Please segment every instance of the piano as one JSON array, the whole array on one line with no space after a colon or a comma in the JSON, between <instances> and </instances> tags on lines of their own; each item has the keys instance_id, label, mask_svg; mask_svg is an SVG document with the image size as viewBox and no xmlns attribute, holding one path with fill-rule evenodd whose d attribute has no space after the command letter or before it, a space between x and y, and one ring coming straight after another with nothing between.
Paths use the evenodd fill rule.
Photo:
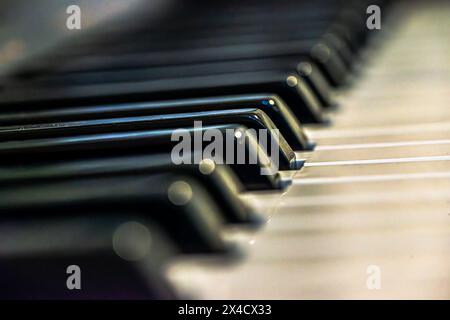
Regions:
<instances>
[{"instance_id":1,"label":"piano","mask_svg":"<svg viewBox=\"0 0 450 320\"><path fill-rule=\"evenodd\" d=\"M163 300L180 299L283 299L450 299L450 5L446 1L332 0L276 0L64 1L42 0L38 7L23 1L3 1L0 26L0 299L54 299ZM81 30L66 28L67 6L79 6ZM369 28L369 18L379 19L381 29Z\"/></svg>"}]
</instances>

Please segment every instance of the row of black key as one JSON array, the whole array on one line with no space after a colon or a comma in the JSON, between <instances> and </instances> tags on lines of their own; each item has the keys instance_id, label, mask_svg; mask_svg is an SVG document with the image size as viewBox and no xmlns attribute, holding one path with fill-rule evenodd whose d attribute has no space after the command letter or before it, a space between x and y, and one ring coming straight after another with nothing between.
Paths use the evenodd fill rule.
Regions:
<instances>
[{"instance_id":1,"label":"row of black key","mask_svg":"<svg viewBox=\"0 0 450 320\"><path fill-rule=\"evenodd\" d=\"M325 109L333 106L330 96L331 87L343 86L367 38L364 18L366 2L317 1L313 4L306 1L225 1L212 4L204 2L186 2L181 6L188 17L181 21L176 13L155 28L144 21L133 21L129 30L95 34L25 66L7 82L0 96L0 169L1 227L0 261L4 270L0 283L13 288L6 297L48 298L174 298L177 294L163 278L164 265L177 255L207 254L229 259L241 256L237 247L224 240L222 233L227 226L255 227L261 224L260 217L238 197L244 190L267 190L284 188L288 183L276 172L262 176L261 170L270 166L276 153L280 170L298 170L302 165L294 151L313 150L314 145L303 132L303 123L326 123ZM224 136L231 134L234 153L223 145L218 155L227 165L202 158L204 144L187 155L189 160L202 159L196 164L174 164L171 154L177 142L172 139L173 130L184 128L190 137L213 129ZM74 264L88 270L85 289L80 292L67 290L64 279L65 265ZM247 129L265 130L279 139L279 145L262 145ZM239 163L236 150L244 140L246 159L256 154L258 159L252 163ZM39 289L40 277L47 275L44 270L55 271L45 286ZM109 272L96 277L106 265ZM195 121L202 121L202 128L195 127Z\"/></svg>"}]
</instances>

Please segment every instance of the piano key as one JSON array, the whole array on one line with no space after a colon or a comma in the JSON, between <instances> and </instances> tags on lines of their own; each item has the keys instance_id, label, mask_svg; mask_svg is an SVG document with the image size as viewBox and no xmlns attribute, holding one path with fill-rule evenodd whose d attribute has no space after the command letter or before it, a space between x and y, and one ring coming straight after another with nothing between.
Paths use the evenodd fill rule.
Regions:
<instances>
[{"instance_id":1,"label":"piano key","mask_svg":"<svg viewBox=\"0 0 450 320\"><path fill-rule=\"evenodd\" d=\"M440 267L448 257L445 253L434 251L430 253L425 252L427 248L442 248L445 244L445 240L442 236L425 234L421 235L416 232L410 232L410 239L414 241L415 237L428 243L425 248L411 257L410 253L415 247L410 243L410 250L402 252L391 252L392 244L399 240L391 232L382 243L381 247L386 249L389 254L371 254L364 256L343 257L336 254L336 259L320 259L304 261L287 261L265 262L246 264L236 270L233 277L222 268L216 266L200 269L194 265L188 266L184 265L179 269L172 268L170 276L178 286L190 287L191 293L195 292L198 299L208 297L220 299L230 299L234 297L242 299L264 298L271 297L282 299L286 296L296 297L300 299L326 297L332 299L337 297L349 299L361 297L369 298L392 297L400 297L404 299L422 297L446 297L446 287L437 279L447 279L447 272ZM390 274L385 279L387 283L382 292L378 291L368 290L366 284L367 277L366 268L375 264ZM362 248L368 248L375 239L362 241L356 237L346 242L338 241L336 247L331 245L335 239L324 241L323 247L340 248L350 245L360 244ZM406 268L407 272L400 272L402 266L410 265L413 258L413 268ZM221 285L213 288L207 286L211 281L221 283ZM329 288L330 282L339 285L339 290ZM251 285L254 291L244 290ZM254 279L268 279L265 283ZM280 271L273 276L273 269ZM280 287L284 288L282 292L275 289ZM395 278L390 275L395 273Z\"/></svg>"},{"instance_id":2,"label":"piano key","mask_svg":"<svg viewBox=\"0 0 450 320\"><path fill-rule=\"evenodd\" d=\"M113 79L126 80L144 80L168 78L172 77L209 75L223 73L251 72L260 71L283 71L287 73L298 71L296 72L302 76L320 101L323 107L327 107L332 105L331 98L331 89L328 82L316 64L311 61L307 58L301 58L297 56L293 57L253 59L234 60L228 61L204 62L195 64L181 65L157 66L153 67L139 66L130 66L126 68L108 69L98 71L80 72L79 70L68 72L53 72L51 81L54 82L68 81L74 83L84 83L98 79L108 79L109 82ZM35 83L46 82L42 76L34 80Z\"/></svg>"},{"instance_id":3,"label":"piano key","mask_svg":"<svg viewBox=\"0 0 450 320\"><path fill-rule=\"evenodd\" d=\"M398 271L398 266L411 264L411 256L397 256L391 257L375 256L364 258L341 259L333 261L327 259L302 265L294 263L282 262L266 264L254 264L250 266L246 266L232 278L225 270L206 268L201 270L191 265L171 269L171 276L178 287L182 287L185 292L189 292L198 299L204 299L208 297L218 299L263 299L270 297L283 300L285 296L296 297L300 299L334 299L338 298L343 299L378 299L382 297L388 299L395 299L399 297L403 299L424 299L431 298L442 299L446 297L446 288L439 279L447 279L446 272L438 267L448 256L422 253L413 257L417 268L409 269L407 274ZM377 290L369 290L364 286L367 275L365 271L371 264L375 260L387 270L391 271L386 279L388 283L386 289L381 292ZM257 281L252 287L254 291L245 290L254 280L254 279L268 278L266 284ZM222 285L212 288L207 286L208 281L216 281ZM339 285L339 289L329 287L330 282ZM271 277L274 269L280 270L275 276ZM284 288L283 292L274 289L278 287ZM432 271L419 273L423 269ZM399 279L398 274L405 275ZM186 277L189 272L191 277ZM390 275L395 274L395 278Z\"/></svg>"},{"instance_id":4,"label":"piano key","mask_svg":"<svg viewBox=\"0 0 450 320\"><path fill-rule=\"evenodd\" d=\"M67 216L79 217L90 211L106 216L125 210L134 215L149 219L160 226L174 241L183 253L225 253L231 249L230 245L224 242L220 235L224 216L217 204L208 194L206 190L192 177L166 173L139 176L127 175L116 177L82 178L62 181L23 184L13 190L6 187L0 188L0 193L3 200L0 205L2 214L0 220L5 221L12 219L27 219L38 216L45 218Z\"/></svg>"},{"instance_id":5,"label":"piano key","mask_svg":"<svg viewBox=\"0 0 450 320\"><path fill-rule=\"evenodd\" d=\"M226 221L232 223L257 223L261 220L253 210L238 198L238 194L245 189L229 167L222 165L217 165L210 161L205 160L198 165L174 165L169 154L155 155L106 157L108 158L83 159L76 161L54 161L36 164L31 161L20 165L15 164L7 166L3 165L0 170L1 184L11 186L23 183L57 181L64 179L69 179L85 177L109 177L127 174L140 174L173 172L197 178L209 192L216 202L220 204Z\"/></svg>"},{"instance_id":6,"label":"piano key","mask_svg":"<svg viewBox=\"0 0 450 320\"><path fill-rule=\"evenodd\" d=\"M115 55L111 56L92 56L88 58L96 61L100 60L104 62L114 63L119 71L126 68L137 69L149 68L156 66L175 66L182 72L183 68L189 70L189 65L235 60L262 59L288 59L298 64L305 59L311 59L316 63L327 79L334 86L345 84L347 73L346 67L334 50L324 42L317 43L309 41L301 40L299 41L282 41L265 44L246 44L194 49L179 49L172 51L161 51ZM24 79L34 76L39 76L48 82L59 83L64 79L68 84L70 78L74 78L74 82L82 82L82 78L92 81L97 78L106 80L108 72L100 73L101 70L89 78L89 72L69 73L65 77L51 74L47 75L43 72L33 71L19 73L15 78ZM42 68L50 69L45 64ZM201 66L194 69L201 71ZM211 73L215 69L208 68ZM81 67L75 66L75 70ZM119 63L114 62L119 59Z\"/></svg>"},{"instance_id":7,"label":"piano key","mask_svg":"<svg viewBox=\"0 0 450 320\"><path fill-rule=\"evenodd\" d=\"M88 135L55 138L0 142L0 154L5 155L1 158L0 163L22 163L28 159L27 155L31 155L35 161L41 161L59 159L79 159L87 156L110 156L125 152L129 154L145 154L171 152L176 144L171 140L173 129L142 131ZM198 128L184 128L193 139L195 132L205 132L212 129L220 131L225 138L228 134L233 133L228 137L234 141L235 150L240 140L244 142L245 153L243 156L248 160L255 156L255 162L239 163L236 152L227 156L227 152L222 157L230 166L248 190L267 189L278 189L286 187L289 182L281 179L278 173L269 171L272 161L255 139L244 127L236 125L222 126L224 125ZM241 139L236 137L237 130L242 133ZM192 151L198 151L194 145ZM191 158L191 163L195 163L195 159ZM266 174L261 174L263 169ZM226 148L222 150L226 152Z\"/></svg>"},{"instance_id":8,"label":"piano key","mask_svg":"<svg viewBox=\"0 0 450 320\"><path fill-rule=\"evenodd\" d=\"M154 224L141 218L134 221L132 216L123 214L115 217L100 217L94 214L84 218L33 219L26 221L12 221L0 224L0 270L4 276L0 278L1 285L9 289L0 293L3 299L173 299L177 298L174 288L168 283L163 274L165 266L177 253L176 248L163 231ZM81 274L80 282L81 290L69 290L66 283L70 273L65 272L73 265L79 266Z\"/></svg>"},{"instance_id":9,"label":"piano key","mask_svg":"<svg viewBox=\"0 0 450 320\"><path fill-rule=\"evenodd\" d=\"M305 60L298 63L296 69L298 73L305 81L310 87L321 104L322 108L333 108L337 106L336 102L333 100L331 87L329 83L314 63Z\"/></svg>"},{"instance_id":10,"label":"piano key","mask_svg":"<svg viewBox=\"0 0 450 320\"><path fill-rule=\"evenodd\" d=\"M385 194L399 194L405 192L405 191L421 193L425 194L432 190L439 194L441 190L445 190L450 183L446 176L436 177L410 179L395 179L380 181L357 181L349 183L342 183L338 182L334 183L316 184L303 184L298 185L294 183L289 190L290 190L291 194L295 194L295 198L299 198L313 196L323 196L327 195L331 198L340 196L366 194L376 193ZM431 187L433 183L435 187L435 190Z\"/></svg>"},{"instance_id":11,"label":"piano key","mask_svg":"<svg viewBox=\"0 0 450 320\"><path fill-rule=\"evenodd\" d=\"M266 145L262 145L269 156L273 156L273 152L278 153L279 165L281 169L295 169L299 167L299 163L296 161L295 154L289 145L270 119L264 112L259 109L238 109L236 110L227 110L207 111L191 113L175 114L168 114L151 116L93 120L86 120L74 122L68 122L21 126L17 127L0 128L0 140L5 141L12 139L38 139L88 134L111 132L120 132L134 130L155 130L171 128L195 127L195 121L199 121L202 124L209 125L232 124L237 123L255 131L256 139L261 140L265 135Z\"/></svg>"},{"instance_id":12,"label":"piano key","mask_svg":"<svg viewBox=\"0 0 450 320\"><path fill-rule=\"evenodd\" d=\"M432 192L418 188L416 189L412 187L406 190L398 190L387 192L380 191L376 192L341 194L334 196L329 195L325 196L318 195L293 198L286 197L282 202L283 208L294 207L298 210L299 208L315 206L351 205L356 204L366 205L368 206L377 202L381 202L387 205L393 202L407 202L414 192L417 201L419 200L438 203L445 203L448 198L448 192ZM371 182L375 183L386 182L382 180L365 181L355 181L355 186L362 182L367 183ZM422 182L422 188L426 188L427 184ZM305 189L304 184L299 186ZM441 177L432 177L435 178L443 178ZM428 182L432 179L427 179Z\"/></svg>"},{"instance_id":13,"label":"piano key","mask_svg":"<svg viewBox=\"0 0 450 320\"><path fill-rule=\"evenodd\" d=\"M264 24L247 26L241 25L236 28L230 26L223 30L217 30L210 26L209 34L202 34L196 31L185 35L183 31L177 30L174 35L169 33L161 34L144 34L145 41L136 40L131 43L126 40L120 42L110 51L102 53L110 56L111 52L117 56L129 53L150 53L175 50L188 51L198 49L214 48L219 46L224 47L228 47L240 45L270 45L271 43L286 42L286 43L303 41L318 42L322 41L331 48L335 50L337 55L342 59L344 63L351 63L353 54L348 47L347 43L342 40L339 34L334 33L328 22L322 21L312 21L307 23L300 21L293 21L289 24L272 24L264 29ZM298 53L308 56L309 52L306 50L302 50ZM99 64L91 70L99 70L102 65ZM65 70L77 71L77 68L70 68ZM107 65L103 65L105 69L109 69ZM77 57L83 57L86 53ZM81 69L85 69L81 64ZM109 39L117 42L117 40Z\"/></svg>"},{"instance_id":14,"label":"piano key","mask_svg":"<svg viewBox=\"0 0 450 320\"><path fill-rule=\"evenodd\" d=\"M143 63L148 57L147 53L135 61L141 61L141 65L133 65L129 64L115 67L111 66L106 66L102 69L95 70L91 66L88 70L82 71L83 66L77 67L73 70L54 70L50 80L55 83L63 81L75 81L82 82L91 79L110 78L113 76L140 79L149 79L158 77L165 78L169 77L171 74L181 76L181 74L200 75L199 72L205 75L215 73L253 71L260 71L275 68L289 72L294 71L296 65L304 61L312 60L310 54L294 54L277 57L278 56L266 57L246 57L243 59L224 59L207 63L203 62L199 63L194 61L188 64L179 64L163 66L153 66ZM325 55L330 53L320 52L328 49L322 44L321 46L313 47L312 55L319 55L314 62L322 64L328 61ZM323 72L328 73L343 73L343 68L340 62L321 67L322 71L317 70L315 73ZM347 60L353 60L353 57L347 57ZM312 86L316 84L311 81L310 85ZM314 80L317 76L310 79Z\"/></svg>"},{"instance_id":15,"label":"piano key","mask_svg":"<svg viewBox=\"0 0 450 320\"><path fill-rule=\"evenodd\" d=\"M402 160L381 162L381 161L370 163L369 162L356 164L356 163L348 165L344 163L341 165L336 165L311 167L307 167L297 172L296 178L303 178L293 180L294 185L295 184L325 183L329 181L334 182L338 181L347 182L352 182L356 180L379 180L402 179L421 179L429 177L442 176L448 175L450 162L449 156L431 158L406 158Z\"/></svg>"},{"instance_id":16,"label":"piano key","mask_svg":"<svg viewBox=\"0 0 450 320\"><path fill-rule=\"evenodd\" d=\"M405 126L378 128L370 128L374 130L364 130L334 131L334 135L316 135L315 131L311 131L309 127L306 131L306 134L323 147L330 148L334 146L339 147L340 145L344 146L359 145L373 145L385 143L417 143L431 141L429 142L450 139L450 123L430 123L432 124L421 125Z\"/></svg>"},{"instance_id":17,"label":"piano key","mask_svg":"<svg viewBox=\"0 0 450 320\"><path fill-rule=\"evenodd\" d=\"M219 294L227 294L228 297L235 296L242 280L239 273L244 270L256 272L258 266L271 265L271 269L283 270L289 266L312 270L323 265L336 266L336 260L354 262L364 258L365 263L360 266L364 274L367 266L373 264L389 252L391 259L410 255L413 251L416 258L433 250L434 256L442 254L441 248L445 245L444 236L447 228L441 222L446 219L448 208L448 194L442 193L442 202L426 202L423 197L393 199L395 203L384 203L379 201L369 206L365 203L325 202L321 205L303 206L300 215L298 205L288 206L289 200L301 202L298 198L300 190L290 189L283 199L288 200L276 203L277 209L267 228L268 233L263 234L260 238L256 237L251 246L252 262L234 270L234 275L230 277L230 272L217 266L194 266L193 268L179 269L175 278L190 274L193 280L211 281L220 278L230 285L225 289L207 290L207 296L215 297ZM305 243L293 252L280 244L288 242L295 243ZM437 182L441 185L448 185L448 179L429 180L430 187ZM260 208L267 207L264 195L254 195L259 198ZM259 276L278 282L281 279L277 276L271 277L266 272ZM268 290L263 296L274 296L270 292L271 285L260 287ZM255 286L250 277L243 287ZM339 279L339 270L334 271L332 281ZM300 296L296 292L283 291L285 295ZM376 190L383 190L383 183L377 183ZM205 276L201 279L195 278L198 271ZM418 274L413 278L429 282ZM408 183L398 182L407 191ZM322 294L336 295L327 289ZM365 185L356 185L352 187L359 192L359 187ZM388 186L384 188L387 195L390 191ZM384 263L382 267L384 271L389 270ZM291 233L284 229L292 227ZM357 224L366 228L356 228ZM416 185L420 189L420 181ZM316 190L323 192L318 186ZM343 193L349 193L344 188ZM397 182L393 182L394 189ZM323 194L330 194L324 190ZM366 190L361 193L372 191ZM197 288L198 283L194 281ZM376 197L371 198L376 201Z\"/></svg>"},{"instance_id":18,"label":"piano key","mask_svg":"<svg viewBox=\"0 0 450 320\"><path fill-rule=\"evenodd\" d=\"M336 123L335 124L336 128L361 128L373 126L403 126L401 125L410 126L408 125L430 124L438 122L450 122L450 112L442 107L448 103L445 99L440 99L440 101L433 101L434 108L436 108L436 112L430 112L425 114L418 111L421 107L413 110L409 110L407 102L408 98L404 99L405 106L397 104L397 101L391 101L384 104L380 102L378 105L383 104L384 108L380 106L378 112L359 112L351 115L345 120L340 117L335 118ZM422 106L425 107L429 103L431 98L426 101L420 101L421 98L417 98L413 103L418 106ZM382 115L390 111L391 115L387 118ZM368 119L369 113L372 117L372 119ZM395 111L390 110L395 106ZM357 119L361 119L358 124ZM368 103L367 105L368 109L370 106Z\"/></svg>"},{"instance_id":19,"label":"piano key","mask_svg":"<svg viewBox=\"0 0 450 320\"><path fill-rule=\"evenodd\" d=\"M304 122L321 122L321 109L318 101L304 81L298 76L294 74L287 74L276 72L251 72L249 73L227 74L211 76L175 79L168 79L122 83L118 82L93 85L82 85L65 87L61 91L54 87L26 88L20 88L21 94L11 88L0 96L0 103L6 110L17 110L21 102L20 108L45 102L49 105L58 103L59 104L66 98L72 101L64 101L68 105L82 102L97 103L114 103L155 100L178 98L191 98L208 95L224 95L253 94L257 92L271 92L278 95L289 105L296 116Z\"/></svg>"},{"instance_id":20,"label":"piano key","mask_svg":"<svg viewBox=\"0 0 450 320\"><path fill-rule=\"evenodd\" d=\"M319 163L330 163L341 161L375 160L378 159L393 159L391 160L406 158L436 157L448 155L450 151L450 140L440 140L427 143L420 142L416 143L394 144L376 145L372 147L364 145L353 147L318 150L311 153L302 152L296 154L302 159L306 159L310 165L319 165Z\"/></svg>"},{"instance_id":21,"label":"piano key","mask_svg":"<svg viewBox=\"0 0 450 320\"><path fill-rule=\"evenodd\" d=\"M286 139L291 147L297 150L311 149L313 145L304 132L301 124L295 117L291 110L277 95L260 95L232 96L190 99L135 103L98 105L73 107L61 107L31 111L15 111L8 113L0 113L0 126L24 125L60 121L73 121L93 119L108 118L139 116L205 111L252 108L258 108L268 115Z\"/></svg>"}]
</instances>

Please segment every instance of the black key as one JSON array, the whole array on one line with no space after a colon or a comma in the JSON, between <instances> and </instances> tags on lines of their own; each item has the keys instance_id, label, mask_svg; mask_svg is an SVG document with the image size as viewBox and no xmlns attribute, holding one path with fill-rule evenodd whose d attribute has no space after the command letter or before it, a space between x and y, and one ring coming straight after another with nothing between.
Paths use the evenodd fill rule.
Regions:
<instances>
[{"instance_id":1,"label":"black key","mask_svg":"<svg viewBox=\"0 0 450 320\"><path fill-rule=\"evenodd\" d=\"M152 154L166 152L171 152L178 142L171 141L173 129L126 132L41 139L35 139L19 141L0 142L0 164L14 164L27 163L29 159L36 161L46 161L58 159L82 159L86 157L143 154ZM203 127L198 129L186 128L186 132L193 138L194 132L205 132L212 129L220 130L224 136L229 136L235 147L235 151L232 155L225 153L227 148L223 148L224 154L220 155L226 164L232 163L231 167L247 189L251 190L268 189L276 189L284 187L284 182L280 181L278 173L271 170L266 171L264 175L260 173L271 165L270 159L263 148L259 146L255 138L243 127L238 125L218 126ZM245 149L244 155L246 160L250 160L252 155L257 155L253 161L238 162L237 149L240 141L246 141L243 145ZM236 131L243 133L240 139L236 138ZM192 145L192 152L197 151L196 146ZM194 159L190 157L190 163L196 163Z\"/></svg>"},{"instance_id":2,"label":"black key","mask_svg":"<svg viewBox=\"0 0 450 320\"><path fill-rule=\"evenodd\" d=\"M44 108L33 111L16 111L0 114L0 126L21 126L33 124L67 121L77 121L81 120L123 117L142 116L160 114L167 114L187 112L251 108L258 108L265 112L271 119L293 149L298 150L309 150L313 147L313 143L309 140L304 131L301 124L295 117L290 108L277 95L261 94L257 95L232 96L191 99L136 103L65 107L63 105L55 106L51 109ZM313 71L311 75L316 75Z\"/></svg>"},{"instance_id":3,"label":"black key","mask_svg":"<svg viewBox=\"0 0 450 320\"><path fill-rule=\"evenodd\" d=\"M130 67L123 69L100 72L78 73L59 76L52 75L52 81L84 84L87 83L93 83L99 79L103 79L102 82L127 81L144 81L168 78L195 76L202 76L216 74L270 71L285 72L286 74L298 72L306 81L324 107L331 105L330 96L330 87L328 82L315 63L311 61L308 57L292 56L285 57L258 59L249 59L225 61L220 61L185 65L181 65L150 67L143 66L134 68ZM40 79L38 83L43 82Z\"/></svg>"},{"instance_id":4,"label":"black key","mask_svg":"<svg viewBox=\"0 0 450 320\"><path fill-rule=\"evenodd\" d=\"M331 88L329 83L323 75L317 66L317 65L312 62L306 61L302 61L295 67L298 73L305 81L309 86L323 108L333 108L337 106L331 97ZM325 118L324 121L328 121Z\"/></svg>"},{"instance_id":5,"label":"black key","mask_svg":"<svg viewBox=\"0 0 450 320\"><path fill-rule=\"evenodd\" d=\"M183 175L196 177L204 186L217 203L221 204L221 209L226 216L222 217L229 223L253 223L261 221L254 211L239 198L239 193L243 191L243 187L230 168L225 165L216 165L207 159L198 165L174 165L169 154L154 154L156 155L109 157L105 158L83 159L76 161L57 161L35 164L30 161L22 165L3 165L0 171L1 183L10 187L27 183L62 181L69 179L89 177L115 177L132 174L138 175L142 174L170 172L176 172Z\"/></svg>"},{"instance_id":6,"label":"black key","mask_svg":"<svg viewBox=\"0 0 450 320\"><path fill-rule=\"evenodd\" d=\"M202 68L196 65L206 63L211 64L234 60L269 59L292 59L296 64L306 59L311 59L316 63L333 86L338 86L345 83L348 71L342 59L332 47L324 41L298 40L300 41L291 41L256 44L219 45L207 48L179 49L171 51L139 52L108 56L96 56L93 52L88 59L95 62L91 65L84 67L84 72L74 72L59 75L48 71L47 73L41 72L39 79L48 83L56 84L67 83L92 83L115 79L119 81L121 77L127 78L126 71L130 69L145 69L149 70L153 67L168 68L168 74L172 73L170 67L174 70L179 70L179 76L188 77L193 72L190 76L195 76L195 72L208 73L212 75L216 73L214 69L208 66ZM116 75L112 72L95 71L95 64L99 61L116 65L115 69L122 71ZM160 75L164 77L162 72L148 72L150 78ZM79 67L73 66L74 71ZM194 68L190 65L197 66Z\"/></svg>"},{"instance_id":7,"label":"black key","mask_svg":"<svg viewBox=\"0 0 450 320\"><path fill-rule=\"evenodd\" d=\"M200 121L202 125L238 124L246 126L247 128L255 130L255 135L259 141L265 136L265 143L264 147L269 156L272 156L274 151L278 153L279 165L281 169L297 169L299 164L296 160L295 154L289 145L270 119L262 110L252 109L219 110L188 113L136 117L90 120L86 120L74 122L66 122L23 126L17 127L0 128L0 141L7 141L11 139L21 140L24 139L38 139L56 137L69 137L73 135L77 135L112 132L120 132L134 130L154 130L172 128L174 129L194 126L196 121Z\"/></svg>"},{"instance_id":8,"label":"black key","mask_svg":"<svg viewBox=\"0 0 450 320\"><path fill-rule=\"evenodd\" d=\"M77 217L92 213L96 215L109 216L123 212L127 212L131 216L137 216L154 222L164 230L184 253L227 253L231 248L220 236L223 223L221 210L219 206L198 181L192 177L168 173L163 174L131 175L125 175L117 177L81 178L71 179L66 181L23 184L12 189L7 187L0 188L0 196L2 200L0 204L0 221L7 221L13 219L48 218Z\"/></svg>"},{"instance_id":9,"label":"black key","mask_svg":"<svg viewBox=\"0 0 450 320\"><path fill-rule=\"evenodd\" d=\"M44 104L50 107L63 104L69 106L103 103L124 103L140 101L186 98L195 98L209 96L252 94L260 92L268 92L280 96L291 108L296 117L304 123L322 121L321 106L311 90L301 77L293 73L289 74L273 71L263 71L259 72L237 73L187 78L179 78L133 82L116 82L92 85L53 86L21 87L16 90L12 88L4 91L0 98L0 104L4 112L32 109Z\"/></svg>"},{"instance_id":10,"label":"black key","mask_svg":"<svg viewBox=\"0 0 450 320\"><path fill-rule=\"evenodd\" d=\"M159 79L173 77L184 77L234 72L233 64L242 66L236 71L249 72L267 70L276 65L277 61L289 60L293 66L305 60L311 60L316 63L329 81L336 86L345 83L347 71L352 65L354 57L343 41L329 31L323 38L316 41L306 40L283 40L277 35L277 41L263 43L241 42L237 38L233 44L224 44L222 38L219 44L207 44L192 48L188 45L176 48L150 52L110 53L105 56L96 56L87 55L87 63L82 58L80 62L68 62L69 66L64 67L64 63L55 70L48 70L47 74L42 71L37 80L55 83L93 83L101 81L109 81L113 79L125 81ZM254 61L268 60L269 62L255 67ZM285 71L283 67L277 71ZM93 64L88 61L93 60ZM287 72L295 71L292 69Z\"/></svg>"},{"instance_id":11,"label":"black key","mask_svg":"<svg viewBox=\"0 0 450 320\"><path fill-rule=\"evenodd\" d=\"M104 217L92 213L92 215L76 218L33 219L25 221L19 219L0 223L0 286L8 289L0 290L0 298L5 299L172 299L179 298L171 284L166 280L163 272L165 264L176 255L178 251L165 232L154 223L141 217L126 214ZM79 282L69 279L77 270L73 266L79 267L80 275ZM80 290L70 290L68 285L72 288L79 285Z\"/></svg>"}]
</instances>

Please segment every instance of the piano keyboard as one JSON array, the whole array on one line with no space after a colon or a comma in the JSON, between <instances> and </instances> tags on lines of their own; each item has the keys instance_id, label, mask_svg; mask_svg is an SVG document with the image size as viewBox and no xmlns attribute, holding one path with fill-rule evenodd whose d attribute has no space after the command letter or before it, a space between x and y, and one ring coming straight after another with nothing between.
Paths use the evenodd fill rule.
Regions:
<instances>
[{"instance_id":1,"label":"piano keyboard","mask_svg":"<svg viewBox=\"0 0 450 320\"><path fill-rule=\"evenodd\" d=\"M81 38L76 44L26 63L4 78L0 99L0 211L0 285L0 298L51 299L412 299L450 299L450 226L450 71L449 54L450 6L443 2L415 3L376 1L383 11L382 31L367 31L365 24L367 2L301 1L247 1L198 6L186 1L184 14L197 14L198 19L174 20L163 32L151 34L151 27L136 21L127 32L119 31ZM202 120L205 129L279 128L284 142L279 146L280 172L265 177L258 173L262 163L223 165L204 160L198 165L175 165L169 156L174 144L169 138L175 128L187 128L193 137L193 120ZM82 290L66 288L67 267L73 265L80 267ZM269 152L256 143L248 144L245 151ZM298 23L299 32L291 32Z\"/></svg>"}]
</instances>

